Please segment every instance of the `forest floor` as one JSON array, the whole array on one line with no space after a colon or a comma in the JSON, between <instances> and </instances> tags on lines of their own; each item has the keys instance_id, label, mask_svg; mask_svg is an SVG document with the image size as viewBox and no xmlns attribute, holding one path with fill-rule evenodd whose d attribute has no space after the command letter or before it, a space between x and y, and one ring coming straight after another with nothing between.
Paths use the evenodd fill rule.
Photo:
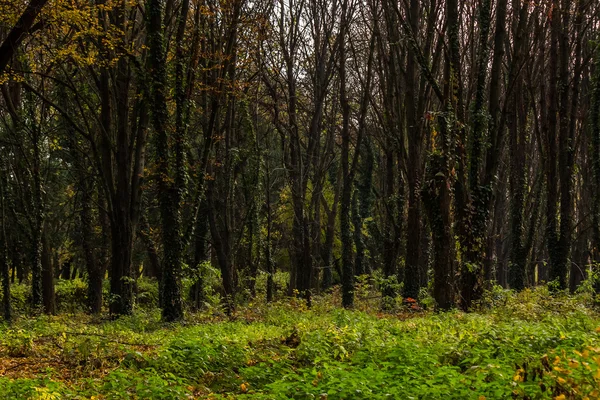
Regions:
<instances>
[{"instance_id":1,"label":"forest floor","mask_svg":"<svg viewBox=\"0 0 600 400\"><path fill-rule=\"evenodd\" d=\"M230 317L210 311L188 315L184 324L165 325L161 323L159 310L137 311L135 315L114 321L90 317L81 313L18 319L12 326L0 325L0 399L177 399L197 398L222 399L252 398L263 399L504 399L509 398L546 399L600 399L600 315L589 306L590 298L583 296L549 296L546 287L516 294L499 290L489 295L479 312L467 314L458 311L438 314L408 307L393 313L369 312L377 309L376 300L358 301L355 311L343 310L334 300L339 294L316 298L313 308L308 311L299 300L284 300L268 305L247 304Z\"/></svg>"}]
</instances>

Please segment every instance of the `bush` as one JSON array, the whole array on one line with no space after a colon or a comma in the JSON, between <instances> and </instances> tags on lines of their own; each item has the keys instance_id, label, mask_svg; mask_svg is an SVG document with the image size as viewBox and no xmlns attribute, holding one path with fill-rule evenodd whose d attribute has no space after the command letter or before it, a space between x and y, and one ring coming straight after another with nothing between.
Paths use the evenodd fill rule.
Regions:
<instances>
[{"instance_id":1,"label":"bush","mask_svg":"<svg viewBox=\"0 0 600 400\"><path fill-rule=\"evenodd\" d=\"M158 307L159 301L159 286L157 280L153 278L141 277L137 279L137 288L136 305L141 308L148 309Z\"/></svg>"},{"instance_id":2,"label":"bush","mask_svg":"<svg viewBox=\"0 0 600 400\"><path fill-rule=\"evenodd\" d=\"M15 284L11 286L11 299L13 311L16 315L20 315L24 314L28 311L31 300L31 289L29 285L23 284Z\"/></svg>"},{"instance_id":3,"label":"bush","mask_svg":"<svg viewBox=\"0 0 600 400\"><path fill-rule=\"evenodd\" d=\"M79 278L71 280L57 280L55 286L55 295L56 305L59 312L66 312L71 313L85 311L87 310L87 293L88 287L86 282Z\"/></svg>"}]
</instances>

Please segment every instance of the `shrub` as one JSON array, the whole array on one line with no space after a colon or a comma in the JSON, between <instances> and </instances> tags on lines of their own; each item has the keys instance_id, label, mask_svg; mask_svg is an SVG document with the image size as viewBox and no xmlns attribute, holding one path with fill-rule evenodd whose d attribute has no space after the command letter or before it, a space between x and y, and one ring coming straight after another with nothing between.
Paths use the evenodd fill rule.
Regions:
<instances>
[{"instance_id":1,"label":"shrub","mask_svg":"<svg viewBox=\"0 0 600 400\"><path fill-rule=\"evenodd\" d=\"M145 308L145 309L158 307L159 301L159 286L157 280L154 278L140 277L137 281L137 288L136 305L141 308Z\"/></svg>"},{"instance_id":2,"label":"shrub","mask_svg":"<svg viewBox=\"0 0 600 400\"><path fill-rule=\"evenodd\" d=\"M11 299L13 311L16 315L20 315L24 314L28 311L31 298L31 289L29 285L23 284L15 284L11 286Z\"/></svg>"},{"instance_id":3,"label":"shrub","mask_svg":"<svg viewBox=\"0 0 600 400\"><path fill-rule=\"evenodd\" d=\"M87 282L79 278L71 280L57 280L55 286L55 295L56 305L59 312L64 312L73 313L87 310Z\"/></svg>"}]
</instances>

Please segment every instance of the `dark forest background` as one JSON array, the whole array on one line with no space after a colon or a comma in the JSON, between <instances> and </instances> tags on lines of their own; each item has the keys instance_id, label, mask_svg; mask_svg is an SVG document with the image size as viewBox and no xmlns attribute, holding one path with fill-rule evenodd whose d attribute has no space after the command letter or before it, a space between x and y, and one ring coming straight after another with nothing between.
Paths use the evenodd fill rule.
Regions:
<instances>
[{"instance_id":1,"label":"dark forest background","mask_svg":"<svg viewBox=\"0 0 600 400\"><path fill-rule=\"evenodd\" d=\"M353 307L356 278L377 280L383 309L394 307L394 298L419 299L432 296L438 309L471 309L493 284L518 290L549 281L553 290L576 290L588 277L593 284L600 256L600 4L595 0L145 0L33 0L0 2L0 261L5 319L11 319L11 284L28 283L31 312L55 313L55 282L81 278L87 282L86 305L93 314L106 308L114 316L133 313L139 279L150 278L158 283L158 301L166 321L181 320L185 307L201 308L214 288L229 313L244 296L253 297L258 277L266 277L266 300L271 301L278 292L302 297L310 307L311 297L341 283L343 306ZM288 272L285 284L277 284L273 278L278 271Z\"/></svg>"}]
</instances>

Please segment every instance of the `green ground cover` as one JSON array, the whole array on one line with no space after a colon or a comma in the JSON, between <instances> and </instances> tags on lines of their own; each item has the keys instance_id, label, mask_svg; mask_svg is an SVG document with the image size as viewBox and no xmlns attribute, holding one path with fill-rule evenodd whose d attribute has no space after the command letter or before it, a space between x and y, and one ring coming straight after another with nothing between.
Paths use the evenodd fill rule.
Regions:
<instances>
[{"instance_id":1,"label":"green ground cover","mask_svg":"<svg viewBox=\"0 0 600 400\"><path fill-rule=\"evenodd\" d=\"M51 317L21 318L11 326L0 325L0 399L168 399L204 398L225 399L488 399L524 398L531 399L592 399L600 397L600 315L593 310L587 297L562 295L551 297L545 287L516 294L498 290L488 296L480 312L468 314L453 312L440 314L408 308L389 314L365 310L377 310L376 299L359 302L356 310L342 310L333 299L339 298L337 293L317 298L312 309L308 310L297 300L282 300L270 305L247 304L229 318L214 309L187 315L186 324L163 325L157 310L138 310L134 316L113 321L93 318L79 312Z\"/></svg>"}]
</instances>

